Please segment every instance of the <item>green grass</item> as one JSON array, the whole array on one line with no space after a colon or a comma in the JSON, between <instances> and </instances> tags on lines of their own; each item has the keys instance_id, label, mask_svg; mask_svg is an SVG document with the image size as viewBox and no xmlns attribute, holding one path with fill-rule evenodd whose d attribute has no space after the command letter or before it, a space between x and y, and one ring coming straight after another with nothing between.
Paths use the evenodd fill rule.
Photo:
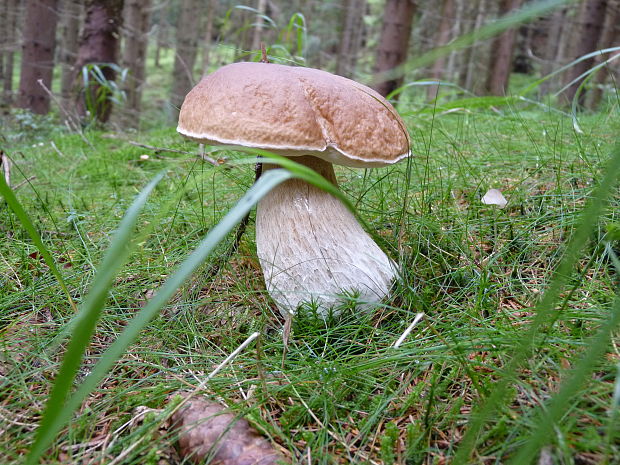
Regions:
<instances>
[{"instance_id":1,"label":"green grass","mask_svg":"<svg viewBox=\"0 0 620 465\"><path fill-rule=\"evenodd\" d=\"M617 274L614 264L617 239L608 233L618 225L616 187L598 220L587 222L588 241L563 279L566 283L552 302L552 323L547 318L533 336L531 350L518 354L540 302L595 189L601 183L619 126L616 110L581 117L582 134L574 132L571 118L538 109L502 107L500 113L475 108L449 113L410 113L404 108L416 156L409 163L382 170L337 170L340 185L404 271L391 299L369 316L347 311L341 320L322 322L307 311L296 317L286 356L281 336L282 321L266 293L255 253L252 227L245 235L240 249L213 280L203 278L224 245L181 287L93 391L45 455L45 463L73 463L92 460L107 463L131 447L121 463L157 463L158 457L177 461L173 436L162 425L162 412L132 421L139 407L163 409L171 392L194 387L253 331L261 332L260 345L251 346L207 385L206 393L231 403L299 461L307 461L309 450L314 463L350 462L431 464L454 459L471 438L472 453L462 463L505 463L533 445L535 456L541 446L560 463L617 463L620 459L618 405L612 394L618 385L618 340L593 344L590 339L607 324L615 297ZM168 173L153 191L138 219L137 234L143 233L128 261L116 276L100 320L75 380L82 383L106 350L164 282L251 185L253 175L248 165L211 166L190 155L148 151L128 144L125 139L193 152L196 148L167 128L137 134L87 133L92 149L79 137L52 128L31 143L27 132L10 140L7 150L15 161L12 184L37 176L15 191L60 270L74 300L82 306L113 235L135 196L164 168ZM0 233L7 237L0 249L0 414L3 418L0 451L4 463L20 463L34 441L36 429L66 348L61 332L73 315L68 299L17 217L1 204ZM480 203L481 196L491 187L500 189L510 202L504 210ZM473 412L480 412L498 392L504 394L472 438ZM426 315L399 349L391 347L420 310ZM516 356L523 362L515 366L503 392L497 391ZM546 432L532 439L532 433L547 426Z\"/></svg>"}]
</instances>

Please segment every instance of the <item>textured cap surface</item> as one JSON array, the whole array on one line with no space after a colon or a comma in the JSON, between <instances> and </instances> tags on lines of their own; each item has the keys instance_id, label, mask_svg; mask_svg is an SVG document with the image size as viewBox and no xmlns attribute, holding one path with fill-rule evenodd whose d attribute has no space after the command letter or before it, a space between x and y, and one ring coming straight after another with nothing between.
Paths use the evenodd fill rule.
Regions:
<instances>
[{"instance_id":1,"label":"textured cap surface","mask_svg":"<svg viewBox=\"0 0 620 465\"><path fill-rule=\"evenodd\" d=\"M177 131L183 135L204 143L236 145L267 149L288 156L313 155L334 163L356 167L383 166L395 163L409 155L409 136L402 120L390 103L372 89L349 79L311 68L293 67L268 63L236 63L223 67L202 79L187 95L181 108Z\"/></svg>"}]
</instances>

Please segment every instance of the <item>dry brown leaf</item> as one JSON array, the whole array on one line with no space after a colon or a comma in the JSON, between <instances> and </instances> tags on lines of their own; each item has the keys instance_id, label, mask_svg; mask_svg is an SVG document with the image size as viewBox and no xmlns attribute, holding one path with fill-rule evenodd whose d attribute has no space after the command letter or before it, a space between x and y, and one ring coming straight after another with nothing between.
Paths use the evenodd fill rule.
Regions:
<instances>
[{"instance_id":1,"label":"dry brown leaf","mask_svg":"<svg viewBox=\"0 0 620 465\"><path fill-rule=\"evenodd\" d=\"M226 411L227 409L216 403L202 398L195 398L190 400L181 409L173 414L172 421L173 428L178 429L178 442L181 456L188 459L193 463L203 463L206 458L210 459L207 463L221 465L274 465L290 462L277 452L269 441L260 435L246 420Z\"/></svg>"}]
</instances>

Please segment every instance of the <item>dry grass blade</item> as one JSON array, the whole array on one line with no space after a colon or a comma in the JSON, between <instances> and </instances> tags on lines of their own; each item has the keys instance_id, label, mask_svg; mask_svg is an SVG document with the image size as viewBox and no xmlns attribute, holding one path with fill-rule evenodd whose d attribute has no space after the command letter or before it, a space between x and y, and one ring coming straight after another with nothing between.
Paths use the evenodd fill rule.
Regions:
<instances>
[{"instance_id":1,"label":"dry grass blade","mask_svg":"<svg viewBox=\"0 0 620 465\"><path fill-rule=\"evenodd\" d=\"M290 463L278 452L274 448L270 442L259 434L245 419L239 418L234 414L225 412L225 408L214 402L201 398L194 398L172 416L172 424L179 429L179 445L181 456L193 463L204 463L204 459L210 459L212 463L217 463L223 465L268 465L282 463Z\"/></svg>"}]
</instances>

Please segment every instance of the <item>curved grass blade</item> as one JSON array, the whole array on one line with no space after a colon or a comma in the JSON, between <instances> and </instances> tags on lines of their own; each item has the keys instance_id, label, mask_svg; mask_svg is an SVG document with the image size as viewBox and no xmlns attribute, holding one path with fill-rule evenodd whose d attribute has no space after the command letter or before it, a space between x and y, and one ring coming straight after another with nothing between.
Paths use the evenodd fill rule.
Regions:
<instances>
[{"instance_id":1,"label":"curved grass blade","mask_svg":"<svg viewBox=\"0 0 620 465\"><path fill-rule=\"evenodd\" d=\"M303 180L321 189L337 198L357 217L356 209L346 196L335 186L315 171L290 159L262 149L239 146L227 146L226 149L249 153L256 155L263 158L257 158L238 160L235 163L246 164L265 163L266 159L271 163L278 165L292 173L295 177ZM363 219L358 217L365 227L368 226Z\"/></svg>"},{"instance_id":2,"label":"curved grass blade","mask_svg":"<svg viewBox=\"0 0 620 465\"><path fill-rule=\"evenodd\" d=\"M377 83L402 77L407 70L420 69L431 64L440 58L447 55L453 51L465 48L480 40L488 39L506 30L544 15L548 12L563 5L575 2L575 0L542 0L515 11L502 17L497 20L469 33L464 34L444 46L437 47L420 56L409 59L404 63L388 71L375 74L369 82L363 82L371 87Z\"/></svg>"},{"instance_id":3,"label":"curved grass blade","mask_svg":"<svg viewBox=\"0 0 620 465\"><path fill-rule=\"evenodd\" d=\"M85 350L88 345L106 300L108 292L118 271L129 255L131 248L127 245L136 224L138 216L152 191L163 177L165 173L160 173L144 188L128 209L118 228L96 275L91 288L81 308L80 315L74 323L73 335L66 349L64 358L48 399L36 437L26 461L27 464L34 464L50 444L58 430L56 419L64 414L65 401L70 391Z\"/></svg>"},{"instance_id":4,"label":"curved grass blade","mask_svg":"<svg viewBox=\"0 0 620 465\"><path fill-rule=\"evenodd\" d=\"M385 250L390 250L391 248L386 239L376 234L364 218L359 215L355 207L340 189L312 169L287 158L262 149L253 148L238 146L227 146L226 150L234 150L254 154L260 157L251 159L237 160L236 163L247 164L264 163L266 158L271 163L278 165L293 173L295 177L301 179L330 194L342 202L347 209L352 213L365 230L372 238L376 242Z\"/></svg>"},{"instance_id":5,"label":"curved grass blade","mask_svg":"<svg viewBox=\"0 0 620 465\"><path fill-rule=\"evenodd\" d=\"M62 427L70 420L71 416L90 392L98 385L142 330L168 301L178 289L205 260L217 246L255 204L274 187L284 181L294 176L288 171L277 169L265 173L207 235L185 261L180 265L175 273L162 285L157 293L141 311L133 318L113 344L103 353L99 361L66 403L64 401L72 383L75 372L70 379L61 380L62 368L55 385L35 441L26 460L26 465L34 465L53 440ZM101 268L107 279L104 293L94 285L86 301L103 306L104 297L117 270L105 270L105 258ZM122 252L133 228L129 228L122 241L116 237L106 257L111 256L113 247L116 255ZM77 369L81 356L81 351L77 357L71 355L71 367ZM92 332L87 335L81 334L79 340L90 339ZM70 354L71 344L67 350L67 358ZM153 187L159 179L150 182ZM95 324L89 320L93 330ZM76 333L82 332L78 326ZM125 218L131 215L129 210ZM93 290L98 291L95 297ZM103 276L95 281L103 280Z\"/></svg>"},{"instance_id":6,"label":"curved grass blade","mask_svg":"<svg viewBox=\"0 0 620 465\"><path fill-rule=\"evenodd\" d=\"M555 271L548 287L536 309L536 314L531 324L512 352L515 354L503 371L501 379L497 382L495 388L488 398L482 400L472 414L470 422L454 460L454 465L470 463L470 456L476 443L478 436L484 425L498 407L502 401L507 401L509 387L515 379L517 370L530 356L535 343L535 339L541 327L554 319L556 304L560 299L562 291L581 255L582 250L586 244L612 190L617 183L620 170L620 143L617 143L612 151L610 159L604 171L604 176L582 213L580 221L568 244L564 255L559 265Z\"/></svg>"},{"instance_id":7,"label":"curved grass blade","mask_svg":"<svg viewBox=\"0 0 620 465\"><path fill-rule=\"evenodd\" d=\"M39 252L52 273L57 280L63 291L66 295L70 305L75 312L77 312L77 307L71 296L71 295L62 275L56 266L51 254L45 245L25 210L10 187L6 182L4 176L0 176L0 192L11 209L17 217L25 230L30 237Z\"/></svg>"},{"instance_id":8,"label":"curved grass blade","mask_svg":"<svg viewBox=\"0 0 620 465\"><path fill-rule=\"evenodd\" d=\"M558 392L547 402L547 406L537 408L539 414L535 427L523 446L519 450L517 454L509 463L515 465L532 463L542 446L546 444L553 435L555 426L569 408L569 403L584 385L591 374L597 368L597 363L607 350L613 332L620 323L620 298L617 297L611 310L610 315L603 324L596 335L586 343L587 350L579 362L571 372L567 379L562 383Z\"/></svg>"}]
</instances>

